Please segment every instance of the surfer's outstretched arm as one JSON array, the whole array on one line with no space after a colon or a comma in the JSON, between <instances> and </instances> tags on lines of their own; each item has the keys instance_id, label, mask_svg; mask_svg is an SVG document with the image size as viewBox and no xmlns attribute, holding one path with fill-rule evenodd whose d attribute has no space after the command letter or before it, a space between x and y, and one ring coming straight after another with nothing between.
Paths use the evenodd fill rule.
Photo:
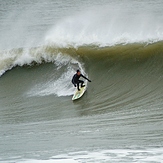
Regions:
<instances>
[{"instance_id":1,"label":"surfer's outstretched arm","mask_svg":"<svg viewBox=\"0 0 163 163\"><path fill-rule=\"evenodd\" d=\"M86 77L85 76L81 74L82 77L90 82L92 81Z\"/></svg>"}]
</instances>

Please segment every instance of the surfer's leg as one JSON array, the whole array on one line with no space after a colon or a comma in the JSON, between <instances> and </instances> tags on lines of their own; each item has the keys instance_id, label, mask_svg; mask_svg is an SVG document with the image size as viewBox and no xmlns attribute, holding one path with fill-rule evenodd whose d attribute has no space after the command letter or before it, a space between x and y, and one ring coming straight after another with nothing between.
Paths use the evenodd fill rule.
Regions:
<instances>
[{"instance_id":1,"label":"surfer's leg","mask_svg":"<svg viewBox=\"0 0 163 163\"><path fill-rule=\"evenodd\" d=\"M86 86L84 84L83 86L84 82L85 81L79 80L79 83L81 83L81 87L82 87Z\"/></svg>"},{"instance_id":2,"label":"surfer's leg","mask_svg":"<svg viewBox=\"0 0 163 163\"><path fill-rule=\"evenodd\" d=\"M78 91L80 91L79 87L79 83L81 82L77 82L77 87Z\"/></svg>"}]
</instances>

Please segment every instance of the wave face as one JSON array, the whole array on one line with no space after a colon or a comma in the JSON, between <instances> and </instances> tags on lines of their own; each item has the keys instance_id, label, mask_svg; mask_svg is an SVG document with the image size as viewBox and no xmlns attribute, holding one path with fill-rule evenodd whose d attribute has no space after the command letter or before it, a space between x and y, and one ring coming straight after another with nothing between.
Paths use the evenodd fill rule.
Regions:
<instances>
[{"instance_id":1,"label":"wave face","mask_svg":"<svg viewBox=\"0 0 163 163\"><path fill-rule=\"evenodd\" d=\"M64 96L73 94L74 89L71 89L71 78L78 67L85 75L85 68L90 71L89 73L94 78L96 83L97 77L100 76L98 83L101 79L105 84L106 82L105 89L109 88L108 82L110 82L117 76L122 85L126 83L126 85L135 81L135 80L140 82L140 84L130 88L135 90L143 85L141 78L145 78L143 79L146 80L146 76L152 79L151 82L154 82L153 75L156 75L156 79L162 79L161 75L162 71L162 62L163 45L162 41L154 43L148 45L139 43L123 45L122 44L114 46L100 47L95 45L83 46L78 47L77 49L73 47L65 48L56 47L55 45L51 46L44 46L28 49L15 49L2 53L1 62L1 75L7 70L12 68L16 66L36 66L39 64L50 63L54 63L55 67L55 74L53 77L49 76L49 81L41 88L39 84L32 90L34 91L27 93L31 96L39 95L40 96L54 94L54 91L57 96ZM149 88L152 83L148 83ZM159 87L156 83L155 88ZM64 83L68 83L65 87ZM120 79L124 77L124 80ZM130 71L125 71L127 69ZM109 75L108 71L111 73ZM160 83L160 88L162 80ZM54 90L53 92L51 88ZM125 83L122 82L125 81Z\"/></svg>"},{"instance_id":2,"label":"wave face","mask_svg":"<svg viewBox=\"0 0 163 163\"><path fill-rule=\"evenodd\" d=\"M163 81L163 3L161 0L151 1L140 1L136 0L132 1L106 1L93 0L76 1L72 2L68 0L64 2L47 0L43 2L25 1L18 2L14 1L10 3L0 0L0 5L3 9L0 15L0 101L0 162L61 162L65 161L74 162L107 162L108 160L112 162L146 162L163 160L162 151L163 133L162 135L163 117L163 89L162 85ZM71 98L75 90L71 82L72 77L76 71L76 69L80 69L84 75L88 76L93 81L88 84L88 89L84 95L80 100L72 102Z\"/></svg>"}]
</instances>

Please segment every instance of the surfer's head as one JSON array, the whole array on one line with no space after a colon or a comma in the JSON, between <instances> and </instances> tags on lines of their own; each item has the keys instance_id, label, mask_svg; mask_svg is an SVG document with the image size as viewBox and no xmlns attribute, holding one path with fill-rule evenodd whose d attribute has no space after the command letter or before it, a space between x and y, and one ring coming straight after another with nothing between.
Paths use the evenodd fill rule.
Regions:
<instances>
[{"instance_id":1,"label":"surfer's head","mask_svg":"<svg viewBox=\"0 0 163 163\"><path fill-rule=\"evenodd\" d=\"M81 74L80 70L77 70L77 75L80 75Z\"/></svg>"}]
</instances>

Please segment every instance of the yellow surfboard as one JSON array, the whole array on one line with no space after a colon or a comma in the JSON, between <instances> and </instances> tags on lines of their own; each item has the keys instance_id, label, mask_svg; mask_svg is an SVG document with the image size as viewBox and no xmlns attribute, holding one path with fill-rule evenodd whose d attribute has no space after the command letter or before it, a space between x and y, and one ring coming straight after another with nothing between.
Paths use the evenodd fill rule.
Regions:
<instances>
[{"instance_id":1,"label":"yellow surfboard","mask_svg":"<svg viewBox=\"0 0 163 163\"><path fill-rule=\"evenodd\" d=\"M79 92L77 88L72 98L73 101L79 99L81 97L82 97L86 90L87 85L85 83L85 87L82 87L82 89L80 85L79 89L80 87L80 90Z\"/></svg>"}]
</instances>

